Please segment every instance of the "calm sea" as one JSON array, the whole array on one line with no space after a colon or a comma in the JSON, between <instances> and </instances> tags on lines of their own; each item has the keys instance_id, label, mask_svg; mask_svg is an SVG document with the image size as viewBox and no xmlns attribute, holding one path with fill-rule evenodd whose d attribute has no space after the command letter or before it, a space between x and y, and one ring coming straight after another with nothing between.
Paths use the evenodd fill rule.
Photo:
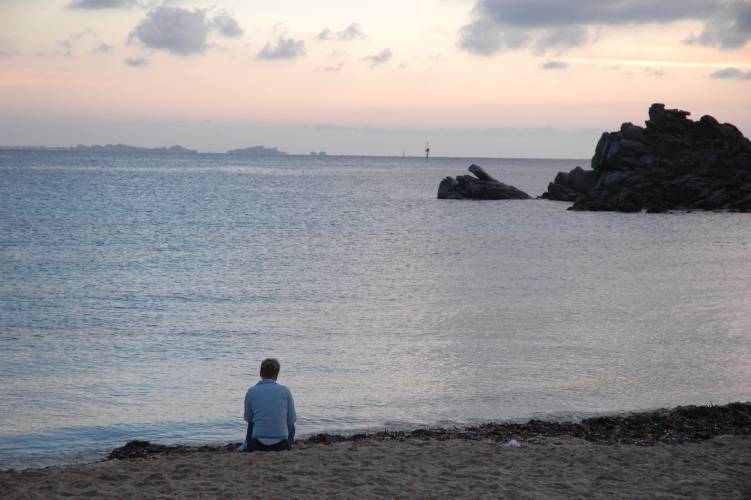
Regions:
<instances>
[{"instance_id":1,"label":"calm sea","mask_svg":"<svg viewBox=\"0 0 751 500\"><path fill-rule=\"evenodd\" d=\"M497 177L537 196L559 170L568 170L584 161L481 159L438 159L349 157L256 159L213 155L84 155L72 152L0 152L0 467L36 466L93 459L135 437L166 443L206 443L239 441L243 438L242 399L264 357L277 356L283 365L280 380L293 390L300 417L298 433L442 425L542 416L567 418L604 412L751 399L751 215L724 213L626 214L569 212L566 204L541 200L472 202L436 200L437 185L444 176L462 174L473 160Z\"/></svg>"}]
</instances>

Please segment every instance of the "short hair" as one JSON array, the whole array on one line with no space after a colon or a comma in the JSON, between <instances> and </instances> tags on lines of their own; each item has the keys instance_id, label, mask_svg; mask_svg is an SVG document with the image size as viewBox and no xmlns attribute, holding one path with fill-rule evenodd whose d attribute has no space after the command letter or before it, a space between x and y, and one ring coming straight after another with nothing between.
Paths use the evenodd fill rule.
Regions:
<instances>
[{"instance_id":1,"label":"short hair","mask_svg":"<svg viewBox=\"0 0 751 500\"><path fill-rule=\"evenodd\" d=\"M263 378L273 378L279 374L280 368L280 364L278 360L273 358L267 358L262 361L260 369L260 376Z\"/></svg>"}]
</instances>

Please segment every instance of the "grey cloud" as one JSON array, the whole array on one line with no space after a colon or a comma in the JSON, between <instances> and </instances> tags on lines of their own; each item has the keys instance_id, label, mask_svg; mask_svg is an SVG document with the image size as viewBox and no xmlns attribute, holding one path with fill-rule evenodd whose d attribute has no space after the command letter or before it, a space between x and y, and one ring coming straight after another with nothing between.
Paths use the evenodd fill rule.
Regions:
<instances>
[{"instance_id":1,"label":"grey cloud","mask_svg":"<svg viewBox=\"0 0 751 500\"><path fill-rule=\"evenodd\" d=\"M243 35L243 31L238 22L238 21L225 12L221 12L212 18L211 23L211 27L223 36L230 38L235 38Z\"/></svg>"},{"instance_id":2,"label":"grey cloud","mask_svg":"<svg viewBox=\"0 0 751 500\"><path fill-rule=\"evenodd\" d=\"M114 48L114 46L106 43L104 42L100 42L95 49L95 52L103 53L106 54L112 52Z\"/></svg>"},{"instance_id":3,"label":"grey cloud","mask_svg":"<svg viewBox=\"0 0 751 500\"><path fill-rule=\"evenodd\" d=\"M278 39L275 46L268 42L257 55L257 59L268 60L289 59L293 59L304 56L306 51L304 41L291 38L286 38L282 34Z\"/></svg>"},{"instance_id":4,"label":"grey cloud","mask_svg":"<svg viewBox=\"0 0 751 500\"><path fill-rule=\"evenodd\" d=\"M541 65L541 68L547 70L559 70L569 68L569 64L565 62L561 61L549 61Z\"/></svg>"},{"instance_id":5,"label":"grey cloud","mask_svg":"<svg viewBox=\"0 0 751 500\"><path fill-rule=\"evenodd\" d=\"M134 0L75 0L68 3L67 8L72 9L82 9L86 10L122 8L126 8L136 6L137 2Z\"/></svg>"},{"instance_id":6,"label":"grey cloud","mask_svg":"<svg viewBox=\"0 0 751 500\"><path fill-rule=\"evenodd\" d=\"M371 63L371 68L386 63L392 59L393 55L392 51L388 47L379 53L366 57L362 59Z\"/></svg>"},{"instance_id":7,"label":"grey cloud","mask_svg":"<svg viewBox=\"0 0 751 500\"><path fill-rule=\"evenodd\" d=\"M60 52L66 58L73 58L73 54L72 49L73 49L73 45L70 39L66 39L57 42Z\"/></svg>"},{"instance_id":8,"label":"grey cloud","mask_svg":"<svg viewBox=\"0 0 751 500\"><path fill-rule=\"evenodd\" d=\"M73 33L67 38L63 40L59 40L57 43L58 50L43 54L49 56L61 55L67 58L74 58L74 50L79 43L86 38L96 36L96 33L92 30L87 28L79 32Z\"/></svg>"},{"instance_id":9,"label":"grey cloud","mask_svg":"<svg viewBox=\"0 0 751 500\"><path fill-rule=\"evenodd\" d=\"M337 65L333 66L327 66L323 68L323 71L330 72L340 72L343 67L343 63L339 62Z\"/></svg>"},{"instance_id":10,"label":"grey cloud","mask_svg":"<svg viewBox=\"0 0 751 500\"><path fill-rule=\"evenodd\" d=\"M718 7L725 2L721 0L662 0L658 2L651 0L570 0L563 2L559 0L477 0L473 12L476 17L491 20L494 24L531 28L551 28L582 25L614 25L656 23L667 23L687 19L701 19L713 14Z\"/></svg>"},{"instance_id":11,"label":"grey cloud","mask_svg":"<svg viewBox=\"0 0 751 500\"><path fill-rule=\"evenodd\" d=\"M570 26L551 29L540 34L535 43L537 52L543 53L550 49L564 49L574 47L582 46L588 42L588 32L586 28L581 26Z\"/></svg>"},{"instance_id":12,"label":"grey cloud","mask_svg":"<svg viewBox=\"0 0 751 500\"><path fill-rule=\"evenodd\" d=\"M721 9L706 23L702 32L698 35L692 35L685 40L685 43L719 47L725 49L731 49L743 47L751 40L751 2L737 2L730 2Z\"/></svg>"},{"instance_id":13,"label":"grey cloud","mask_svg":"<svg viewBox=\"0 0 751 500\"><path fill-rule=\"evenodd\" d=\"M127 66L134 67L141 67L146 66L151 62L147 59L142 57L136 57L134 58L127 58L123 61Z\"/></svg>"},{"instance_id":14,"label":"grey cloud","mask_svg":"<svg viewBox=\"0 0 751 500\"><path fill-rule=\"evenodd\" d=\"M710 78L715 79L724 79L747 80L751 80L751 71L742 71L737 68L726 68L721 70L716 71L710 74Z\"/></svg>"},{"instance_id":15,"label":"grey cloud","mask_svg":"<svg viewBox=\"0 0 751 500\"><path fill-rule=\"evenodd\" d=\"M177 55L188 55L202 53L207 49L208 26L205 11L198 9L192 11L176 7L162 6L150 11L129 35L129 41L138 40L144 45L151 48L165 50Z\"/></svg>"},{"instance_id":16,"label":"grey cloud","mask_svg":"<svg viewBox=\"0 0 751 500\"><path fill-rule=\"evenodd\" d=\"M341 31L333 31L327 28L326 28L317 35L317 39L325 41L330 40L348 41L360 39L365 39L366 37L359 24L353 23Z\"/></svg>"},{"instance_id":17,"label":"grey cloud","mask_svg":"<svg viewBox=\"0 0 751 500\"><path fill-rule=\"evenodd\" d=\"M130 34L128 42L139 41L145 46L154 49L165 50L173 54L184 56L204 53L208 47L208 37L211 30L216 31L221 35L227 37L236 37L242 35L242 30L236 20L224 12L220 12L217 16L210 18L205 10L199 9L191 10L164 5L148 12Z\"/></svg>"},{"instance_id":18,"label":"grey cloud","mask_svg":"<svg viewBox=\"0 0 751 500\"><path fill-rule=\"evenodd\" d=\"M479 20L469 25L462 27L459 33L459 46L477 55L491 55L504 50L518 49L527 46L532 38L530 34L525 30L512 27L507 27L501 30L491 22L483 20Z\"/></svg>"},{"instance_id":19,"label":"grey cloud","mask_svg":"<svg viewBox=\"0 0 751 500\"><path fill-rule=\"evenodd\" d=\"M744 0L662 0L658 2L651 0L571 0L564 2L557 0L475 0L470 22L459 30L459 46L466 51L480 55L491 55L501 51L532 46L541 54L550 49L562 50L589 43L588 28L597 26L635 25L659 23L670 23L685 20L696 20L705 22L705 29L700 35L692 37L688 42L729 48L744 46L751 37L751 2Z\"/></svg>"}]
</instances>

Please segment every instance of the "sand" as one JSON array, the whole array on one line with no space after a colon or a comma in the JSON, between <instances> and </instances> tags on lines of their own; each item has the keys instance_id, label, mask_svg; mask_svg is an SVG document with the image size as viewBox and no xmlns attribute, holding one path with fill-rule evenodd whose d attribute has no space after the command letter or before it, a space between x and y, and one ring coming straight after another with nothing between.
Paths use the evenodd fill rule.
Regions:
<instances>
[{"instance_id":1,"label":"sand","mask_svg":"<svg viewBox=\"0 0 751 500\"><path fill-rule=\"evenodd\" d=\"M723 435L699 442L645 446L598 443L565 436L521 439L521 448L510 448L495 440L429 439L384 440L367 439L329 444L303 443L290 452L266 453L244 453L229 451L196 452L33 470L0 472L0 496L7 498L105 497L112 498L236 498L342 497L353 498L382 497L497 497L520 498L558 497L635 498L662 497L751 498L751 435Z\"/></svg>"}]
</instances>

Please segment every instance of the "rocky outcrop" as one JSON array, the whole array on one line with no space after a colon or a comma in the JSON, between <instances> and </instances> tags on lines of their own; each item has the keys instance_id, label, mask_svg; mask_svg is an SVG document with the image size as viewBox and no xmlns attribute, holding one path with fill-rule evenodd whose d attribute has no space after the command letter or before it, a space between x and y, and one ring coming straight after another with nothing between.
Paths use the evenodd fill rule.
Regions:
<instances>
[{"instance_id":1,"label":"rocky outcrop","mask_svg":"<svg viewBox=\"0 0 751 500\"><path fill-rule=\"evenodd\" d=\"M649 110L649 117L645 128L624 122L619 131L604 133L598 143L591 163L592 171L578 167L568 173L559 173L542 198L574 202L572 210L601 210L635 212L645 209L649 212L662 212L670 209L725 210L751 212L751 142L734 126L728 123L721 123L707 114L697 121L690 120L688 111L668 109L662 104L653 104Z\"/></svg>"},{"instance_id":2,"label":"rocky outcrop","mask_svg":"<svg viewBox=\"0 0 751 500\"><path fill-rule=\"evenodd\" d=\"M456 178L448 177L444 178L439 185L437 198L441 199L469 199L492 200L515 199L530 199L529 195L513 186L502 183L489 175L479 166L474 164L467 168L475 177L468 175L457 176Z\"/></svg>"}]
</instances>

